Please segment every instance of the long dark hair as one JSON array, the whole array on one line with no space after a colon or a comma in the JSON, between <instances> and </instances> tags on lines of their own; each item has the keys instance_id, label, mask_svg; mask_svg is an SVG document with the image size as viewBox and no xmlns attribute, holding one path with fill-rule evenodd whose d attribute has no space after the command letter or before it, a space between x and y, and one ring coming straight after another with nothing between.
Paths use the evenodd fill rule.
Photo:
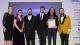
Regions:
<instances>
[{"instance_id":1,"label":"long dark hair","mask_svg":"<svg viewBox=\"0 0 80 45\"><path fill-rule=\"evenodd\" d=\"M17 13L17 17L18 15L19 11L22 11L20 8ZM22 15L21 16L22 18Z\"/></svg>"},{"instance_id":2,"label":"long dark hair","mask_svg":"<svg viewBox=\"0 0 80 45\"><path fill-rule=\"evenodd\" d=\"M55 7L50 7L48 13L47 14L49 19L51 14L50 13L51 8L53 8L54 12L53 14L53 18L56 18L57 16L54 8Z\"/></svg>"},{"instance_id":3,"label":"long dark hair","mask_svg":"<svg viewBox=\"0 0 80 45\"><path fill-rule=\"evenodd\" d=\"M15 19L19 20L18 16L19 14L18 15L19 11L23 11L20 9L19 9L15 18ZM22 20L23 20L22 14L21 16Z\"/></svg>"}]
</instances>

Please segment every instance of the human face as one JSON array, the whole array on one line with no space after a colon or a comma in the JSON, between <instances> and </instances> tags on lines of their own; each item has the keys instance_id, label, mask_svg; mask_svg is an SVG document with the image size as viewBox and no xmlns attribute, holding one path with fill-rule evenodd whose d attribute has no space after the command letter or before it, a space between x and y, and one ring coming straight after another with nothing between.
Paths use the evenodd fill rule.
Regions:
<instances>
[{"instance_id":1,"label":"human face","mask_svg":"<svg viewBox=\"0 0 80 45\"><path fill-rule=\"evenodd\" d=\"M64 9L60 9L60 14L63 15L64 15Z\"/></svg>"},{"instance_id":2,"label":"human face","mask_svg":"<svg viewBox=\"0 0 80 45\"><path fill-rule=\"evenodd\" d=\"M53 15L54 13L54 8L51 8L50 11L50 15Z\"/></svg>"},{"instance_id":3,"label":"human face","mask_svg":"<svg viewBox=\"0 0 80 45\"><path fill-rule=\"evenodd\" d=\"M12 7L9 7L8 10L9 13L12 13L13 9Z\"/></svg>"},{"instance_id":4,"label":"human face","mask_svg":"<svg viewBox=\"0 0 80 45\"><path fill-rule=\"evenodd\" d=\"M22 16L22 11L19 11L18 14L20 16Z\"/></svg>"},{"instance_id":5,"label":"human face","mask_svg":"<svg viewBox=\"0 0 80 45\"><path fill-rule=\"evenodd\" d=\"M43 8L41 8L40 11L42 13L44 13L45 9Z\"/></svg>"},{"instance_id":6,"label":"human face","mask_svg":"<svg viewBox=\"0 0 80 45\"><path fill-rule=\"evenodd\" d=\"M28 10L28 15L32 15L32 10Z\"/></svg>"}]
</instances>

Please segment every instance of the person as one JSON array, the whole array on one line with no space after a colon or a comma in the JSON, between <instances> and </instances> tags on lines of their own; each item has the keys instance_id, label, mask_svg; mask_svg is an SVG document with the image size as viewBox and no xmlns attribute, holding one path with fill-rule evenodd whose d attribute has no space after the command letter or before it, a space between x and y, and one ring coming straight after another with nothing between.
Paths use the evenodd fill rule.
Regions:
<instances>
[{"instance_id":1,"label":"person","mask_svg":"<svg viewBox=\"0 0 80 45\"><path fill-rule=\"evenodd\" d=\"M3 17L3 21L1 22L3 22L3 26L4 38L4 45L12 45L12 41L13 33L13 24L14 16L12 12L13 11L13 7L12 6L8 6L8 12L5 13Z\"/></svg>"},{"instance_id":2,"label":"person","mask_svg":"<svg viewBox=\"0 0 80 45\"><path fill-rule=\"evenodd\" d=\"M36 18L37 16L37 32L39 39L40 45L46 45L46 40L47 32L48 28L47 30L47 23L46 25L47 20L47 16L44 11L45 11L45 8L46 7L42 6L40 8L40 12L41 13L37 14Z\"/></svg>"},{"instance_id":3,"label":"person","mask_svg":"<svg viewBox=\"0 0 80 45\"><path fill-rule=\"evenodd\" d=\"M20 8L17 13L17 15L14 20L14 32L13 41L13 45L25 45L24 38L24 24L22 14L22 10Z\"/></svg>"},{"instance_id":4,"label":"person","mask_svg":"<svg viewBox=\"0 0 80 45\"><path fill-rule=\"evenodd\" d=\"M65 14L64 11L63 7L62 9L61 7L59 11L60 12L59 23L59 29L61 41L61 45L70 45L68 44L69 40L69 36L71 27L71 21L70 16Z\"/></svg>"},{"instance_id":5,"label":"person","mask_svg":"<svg viewBox=\"0 0 80 45\"><path fill-rule=\"evenodd\" d=\"M56 45L56 38L58 26L58 16L57 16L54 8L52 6L49 10L47 16L48 14L48 19L47 23L51 22L50 21L50 20L54 20L55 21L54 24L55 27L49 27L48 25L48 45L51 45L51 37L53 37L53 45Z\"/></svg>"},{"instance_id":6,"label":"person","mask_svg":"<svg viewBox=\"0 0 80 45\"><path fill-rule=\"evenodd\" d=\"M25 26L24 30L25 28L25 33L26 41L27 45L35 45L35 36L36 24L36 18L32 13L32 9L30 8L28 8L28 16L27 14L24 18L24 28ZM30 44L30 42L31 42L31 43Z\"/></svg>"}]
</instances>

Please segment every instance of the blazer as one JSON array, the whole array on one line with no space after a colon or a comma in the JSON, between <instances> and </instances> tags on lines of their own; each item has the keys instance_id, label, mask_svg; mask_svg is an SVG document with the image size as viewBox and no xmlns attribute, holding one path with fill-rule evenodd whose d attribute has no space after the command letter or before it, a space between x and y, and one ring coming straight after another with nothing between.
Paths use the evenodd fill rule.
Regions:
<instances>
[{"instance_id":1,"label":"blazer","mask_svg":"<svg viewBox=\"0 0 80 45\"><path fill-rule=\"evenodd\" d=\"M4 27L8 29L8 30L13 28L13 27L14 15L12 14L11 16L10 14L6 12L3 17L3 18L2 22Z\"/></svg>"},{"instance_id":2,"label":"blazer","mask_svg":"<svg viewBox=\"0 0 80 45\"><path fill-rule=\"evenodd\" d=\"M37 30L40 31L45 31L46 32L48 28L47 23L46 25L47 21L47 15L45 14L44 13L43 20L41 20L40 14L37 14Z\"/></svg>"},{"instance_id":3,"label":"blazer","mask_svg":"<svg viewBox=\"0 0 80 45\"><path fill-rule=\"evenodd\" d=\"M29 31L30 31L34 32L36 28L36 17L32 15L32 17L30 21L28 20L28 16L25 16L24 19L24 28L26 32Z\"/></svg>"},{"instance_id":4,"label":"blazer","mask_svg":"<svg viewBox=\"0 0 80 45\"><path fill-rule=\"evenodd\" d=\"M60 33L64 33L67 34L69 28L70 30L71 26L71 21L70 16L65 15L62 23L61 22L60 18L62 17L59 17L59 25Z\"/></svg>"}]
</instances>

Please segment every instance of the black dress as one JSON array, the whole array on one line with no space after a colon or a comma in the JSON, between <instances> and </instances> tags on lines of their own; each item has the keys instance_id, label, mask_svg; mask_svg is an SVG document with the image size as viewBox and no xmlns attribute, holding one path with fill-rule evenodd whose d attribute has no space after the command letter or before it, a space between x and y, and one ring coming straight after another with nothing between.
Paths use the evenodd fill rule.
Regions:
<instances>
[{"instance_id":1,"label":"black dress","mask_svg":"<svg viewBox=\"0 0 80 45\"><path fill-rule=\"evenodd\" d=\"M6 29L6 31L4 33L4 40L12 40L13 32L13 25L14 15L12 14L11 16L9 13L5 13L3 17L3 25Z\"/></svg>"},{"instance_id":2,"label":"black dress","mask_svg":"<svg viewBox=\"0 0 80 45\"><path fill-rule=\"evenodd\" d=\"M24 38L24 32L20 32L17 28L14 27L14 32L13 41L13 45L25 45ZM17 21L17 25L21 30L23 25L23 20L20 21L17 17L15 18Z\"/></svg>"}]
</instances>

